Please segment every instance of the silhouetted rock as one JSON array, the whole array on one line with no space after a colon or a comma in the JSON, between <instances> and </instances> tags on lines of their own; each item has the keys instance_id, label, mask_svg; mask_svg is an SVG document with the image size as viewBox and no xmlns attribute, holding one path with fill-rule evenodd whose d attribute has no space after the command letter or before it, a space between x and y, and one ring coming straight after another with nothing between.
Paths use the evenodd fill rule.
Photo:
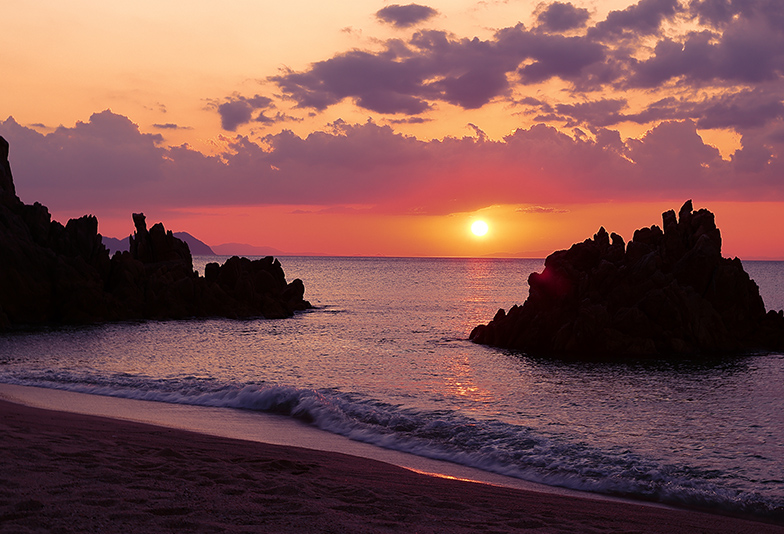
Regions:
<instances>
[{"instance_id":1,"label":"silhouetted rock","mask_svg":"<svg viewBox=\"0 0 784 534\"><path fill-rule=\"evenodd\" d=\"M756 284L744 270L740 260L723 258L721 254L721 237L712 213L704 208L693 212L691 201L687 201L677 215L671 210L662 214L663 230L657 226L637 230L627 246L617 234L608 235L603 227L590 239L553 253L546 259L543 271L529 275L529 297L522 306L514 306L507 312L500 310L489 324L477 326L469 336L474 342L539 354L578 357L652 356L754 350L779 350L784 348L784 312L766 312Z\"/></svg>"},{"instance_id":2,"label":"silhouetted rock","mask_svg":"<svg viewBox=\"0 0 784 534\"><path fill-rule=\"evenodd\" d=\"M0 329L18 325L53 323L81 324L115 320L180 318L213 316L282 318L311 306L304 298L304 285L299 279L287 284L281 264L272 257L254 261L234 257L223 265L210 264L207 276L201 277L193 269L191 253L187 244L158 223L148 230L144 214L132 214L136 232L129 238L130 250L110 256L98 231L98 220L90 214L70 221L64 226L52 220L47 208L38 203L26 206L17 198L7 158L9 144L0 136Z\"/></svg>"},{"instance_id":3,"label":"silhouetted rock","mask_svg":"<svg viewBox=\"0 0 784 534\"><path fill-rule=\"evenodd\" d=\"M192 255L197 256L212 256L216 255L210 246L186 232L174 232L173 236L186 243ZM124 251L130 251L130 238L128 237L121 239L104 236L102 236L102 241L111 254Z\"/></svg>"},{"instance_id":4,"label":"silhouetted rock","mask_svg":"<svg viewBox=\"0 0 784 534\"><path fill-rule=\"evenodd\" d=\"M15 188L12 177L9 160L9 145L7 141L0 136L0 202L5 203L20 203L19 199L16 197Z\"/></svg>"}]
</instances>

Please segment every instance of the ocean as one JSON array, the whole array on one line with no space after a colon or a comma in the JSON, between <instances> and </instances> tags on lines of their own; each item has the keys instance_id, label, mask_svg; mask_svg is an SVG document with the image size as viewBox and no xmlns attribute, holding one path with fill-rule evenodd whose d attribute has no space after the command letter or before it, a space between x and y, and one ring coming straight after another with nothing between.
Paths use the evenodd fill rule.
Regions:
<instances>
[{"instance_id":1,"label":"ocean","mask_svg":"<svg viewBox=\"0 0 784 534\"><path fill-rule=\"evenodd\" d=\"M116 323L85 327L49 328L0 335L0 383L209 408L211 414L241 409L246 413L274 413L370 445L442 460L537 483L666 504L692 506L784 521L784 354L768 353L694 360L587 363L555 361L477 345L467 341L472 327L490 320L498 309L525 302L529 272L542 270L543 260L281 257L288 280L301 277L314 308L283 320L244 320L210 319ZM759 286L768 309L784 309L784 262L743 262L746 269ZM199 269L216 257L196 257L193 264Z\"/></svg>"}]
</instances>

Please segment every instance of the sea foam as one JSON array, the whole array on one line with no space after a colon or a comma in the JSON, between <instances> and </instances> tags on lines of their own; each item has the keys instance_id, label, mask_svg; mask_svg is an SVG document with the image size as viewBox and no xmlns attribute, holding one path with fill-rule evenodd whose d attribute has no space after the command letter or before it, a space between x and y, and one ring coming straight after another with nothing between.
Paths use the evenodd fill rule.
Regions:
<instances>
[{"instance_id":1,"label":"sea foam","mask_svg":"<svg viewBox=\"0 0 784 534\"><path fill-rule=\"evenodd\" d=\"M662 464L621 448L602 450L564 438L556 433L546 434L526 427L493 420L475 420L452 410L426 411L408 409L379 401L362 394L331 389L308 389L272 384L245 384L223 383L213 379L192 377L165 379L156 379L120 374L108 378L64 371L29 372L3 377L3 382L139 400L264 412L292 417L323 430L376 446L467 466L532 482L676 505L697 506L779 518L783 513L780 505L757 494L722 485L720 472L700 472L686 466Z\"/></svg>"}]
</instances>

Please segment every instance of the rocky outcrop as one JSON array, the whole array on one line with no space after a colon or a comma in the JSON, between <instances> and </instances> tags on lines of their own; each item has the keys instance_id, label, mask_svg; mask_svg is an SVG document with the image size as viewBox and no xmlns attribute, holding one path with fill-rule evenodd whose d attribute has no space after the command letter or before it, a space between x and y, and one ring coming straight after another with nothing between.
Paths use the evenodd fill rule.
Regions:
<instances>
[{"instance_id":1,"label":"rocky outcrop","mask_svg":"<svg viewBox=\"0 0 784 534\"><path fill-rule=\"evenodd\" d=\"M489 324L477 326L469 336L474 342L539 354L581 358L588 357L661 356L758 350L784 350L784 314L780 311L767 313L757 286L744 270L740 260L723 258L721 254L721 236L712 213L705 209L695 211L688 200L677 215L671 209L662 215L663 229L656 225L637 230L628 245L615 233L609 235L603 227L592 238L547 256L543 272L529 275L529 296L522 306L515 305L507 312L500 309Z\"/></svg>"},{"instance_id":2,"label":"rocky outcrop","mask_svg":"<svg viewBox=\"0 0 784 534\"><path fill-rule=\"evenodd\" d=\"M26 206L16 195L8 159L8 143L0 136L0 330L20 325L55 324L82 324L106 321L220 316L236 318L251 317L281 318L310 307L304 296L304 285L300 279L287 284L281 264L271 257L253 261L243 258L232 258L223 265L209 264L204 278L194 271L189 246L158 223L148 230L144 214L133 214L135 231L130 240L130 250L109 255L98 232L98 220L90 214L70 221L64 226L53 220L47 208L38 203Z\"/></svg>"}]
</instances>

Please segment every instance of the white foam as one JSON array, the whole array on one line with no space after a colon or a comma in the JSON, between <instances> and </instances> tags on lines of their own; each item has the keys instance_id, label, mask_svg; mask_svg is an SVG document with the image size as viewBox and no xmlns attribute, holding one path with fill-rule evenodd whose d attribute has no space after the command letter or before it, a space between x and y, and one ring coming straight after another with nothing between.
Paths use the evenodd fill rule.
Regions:
<instances>
[{"instance_id":1,"label":"white foam","mask_svg":"<svg viewBox=\"0 0 784 534\"><path fill-rule=\"evenodd\" d=\"M196 406L93 395L62 390L5 384L0 384L0 398L16 403L39 408L127 420L230 438L287 446L294 446L352 455L381 461L426 474L540 492L605 500L622 500L613 497L548 486L496 474L465 466L374 446L321 430L286 416L236 409Z\"/></svg>"}]
</instances>

